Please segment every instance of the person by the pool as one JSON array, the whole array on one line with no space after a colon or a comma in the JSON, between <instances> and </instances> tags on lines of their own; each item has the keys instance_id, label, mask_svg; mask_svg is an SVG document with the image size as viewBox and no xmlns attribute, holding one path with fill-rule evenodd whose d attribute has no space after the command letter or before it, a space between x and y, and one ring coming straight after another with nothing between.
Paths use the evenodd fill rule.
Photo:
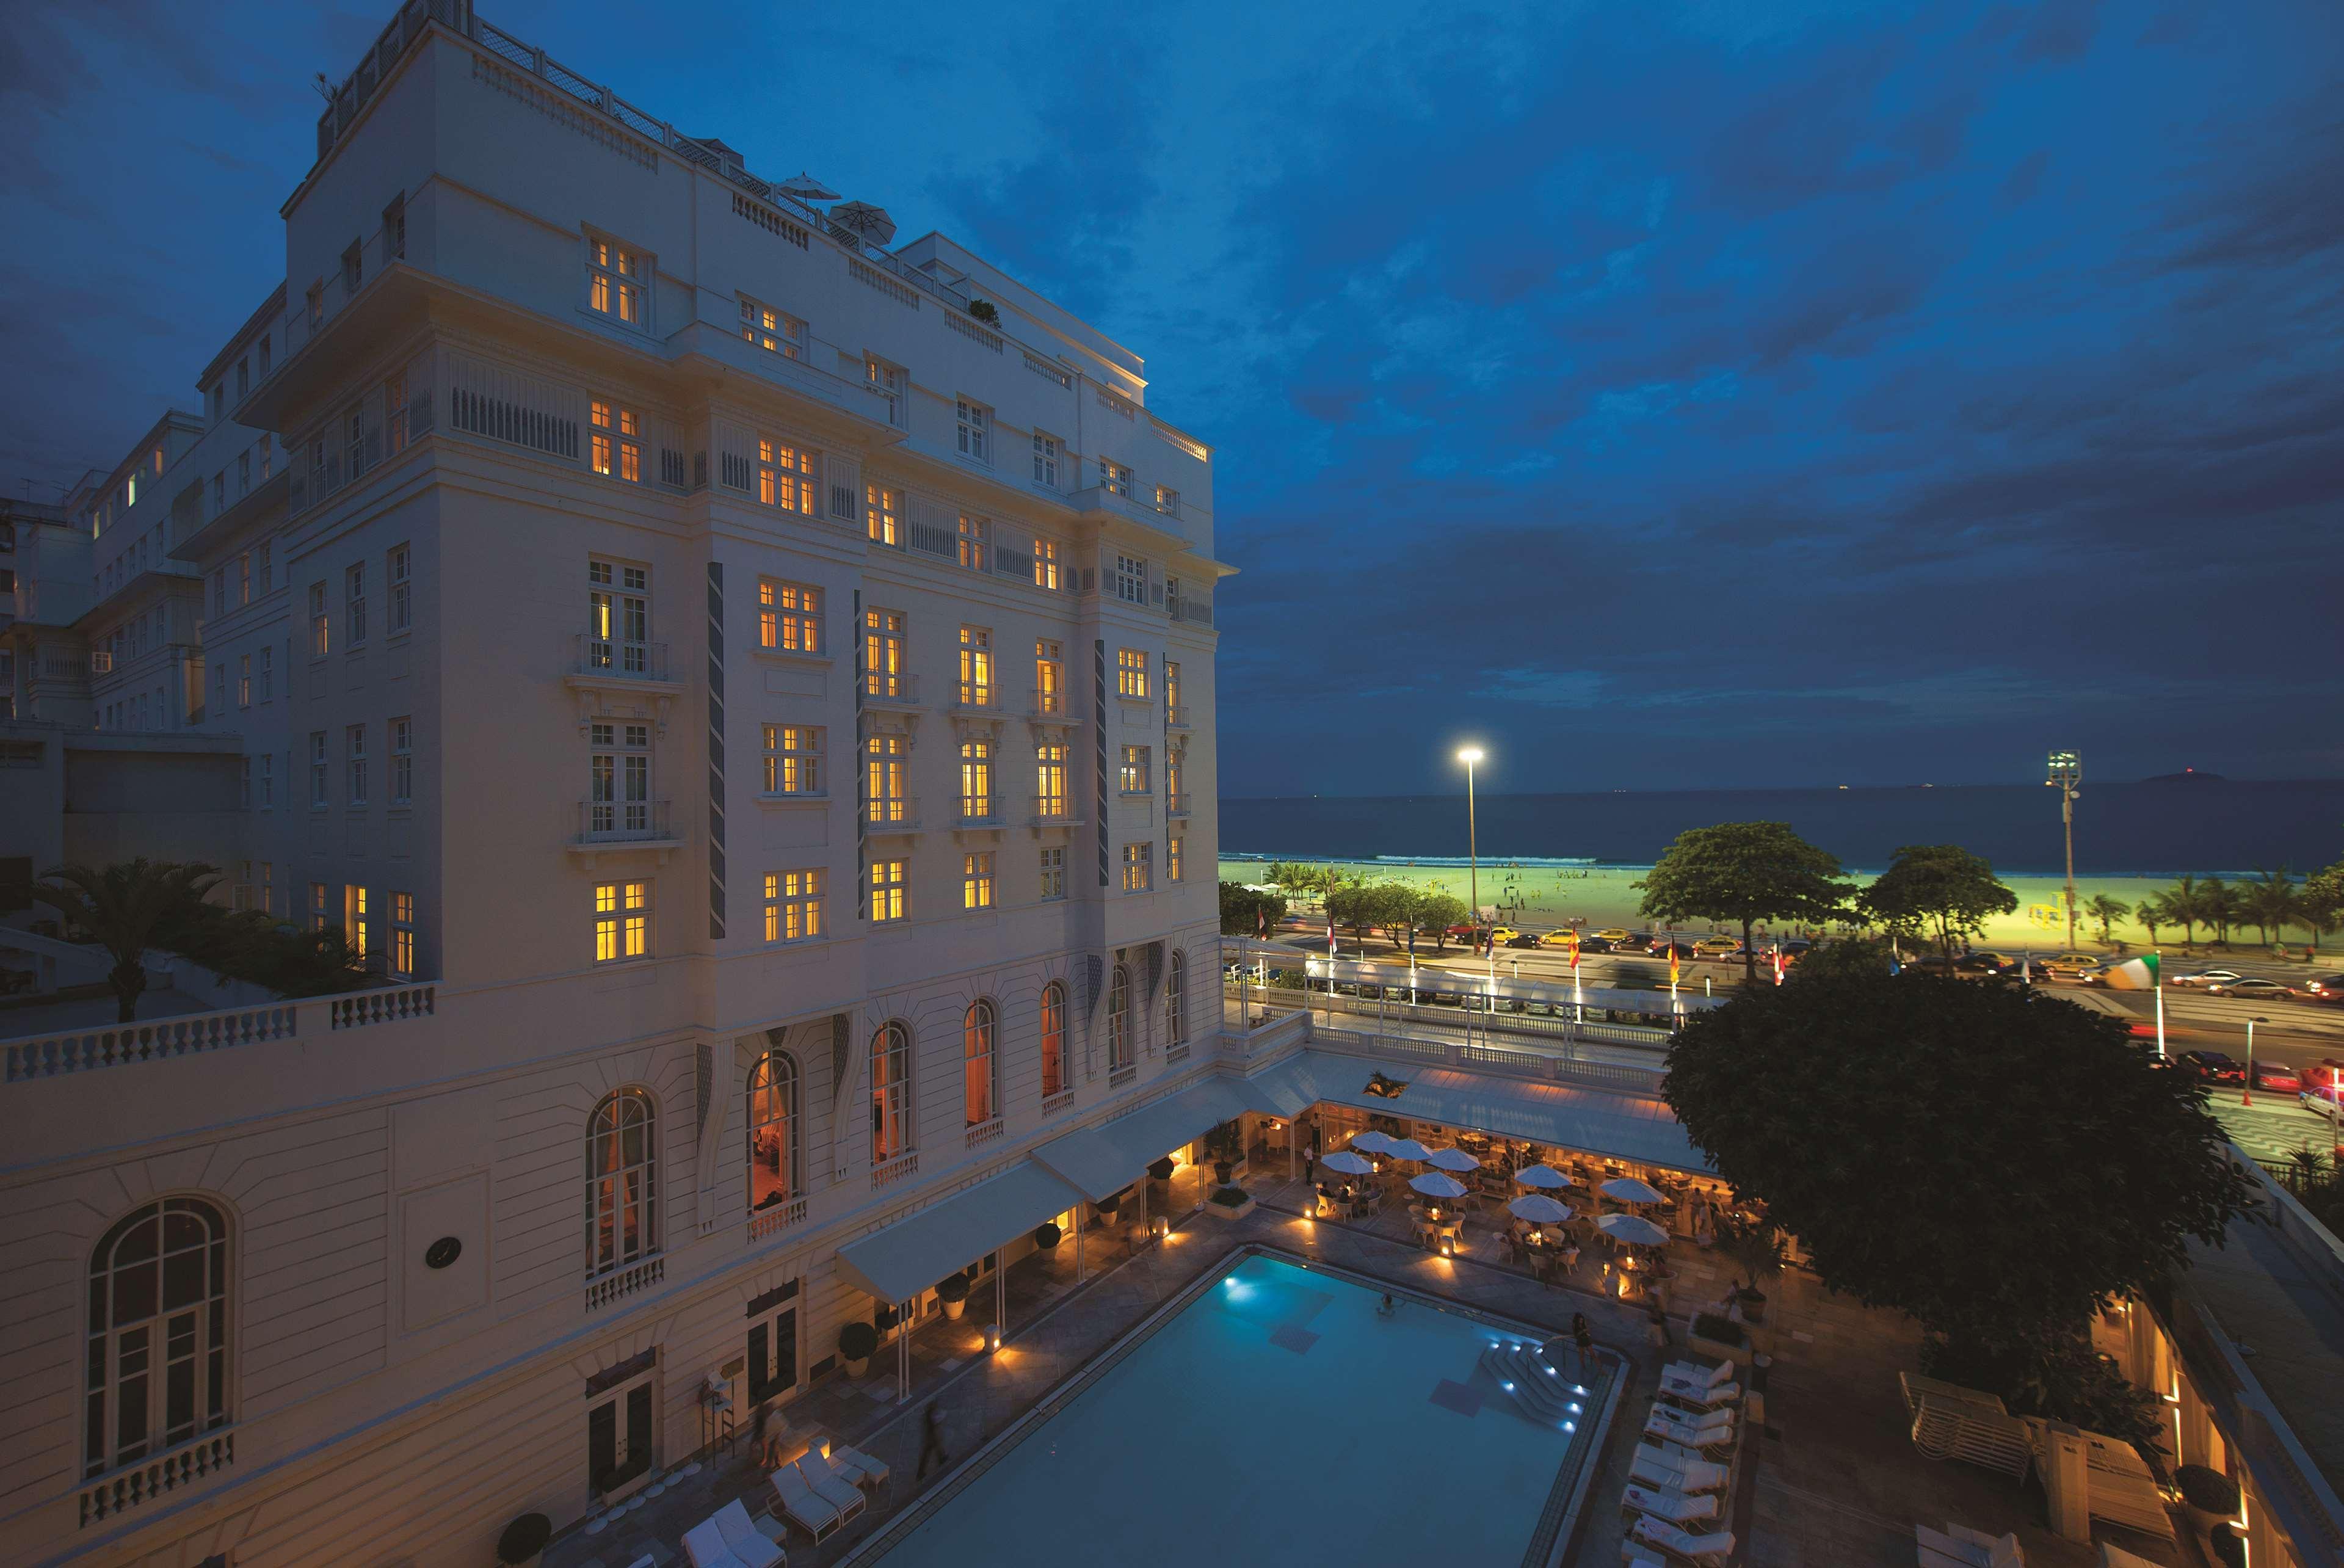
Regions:
<instances>
[{"instance_id":1,"label":"person by the pool","mask_svg":"<svg viewBox=\"0 0 2344 1568\"><path fill-rule=\"evenodd\" d=\"M1380 1304L1377 1310L1379 1317L1388 1317L1396 1314L1397 1305L1394 1298L1390 1292L1387 1291L1382 1293Z\"/></svg>"}]
</instances>

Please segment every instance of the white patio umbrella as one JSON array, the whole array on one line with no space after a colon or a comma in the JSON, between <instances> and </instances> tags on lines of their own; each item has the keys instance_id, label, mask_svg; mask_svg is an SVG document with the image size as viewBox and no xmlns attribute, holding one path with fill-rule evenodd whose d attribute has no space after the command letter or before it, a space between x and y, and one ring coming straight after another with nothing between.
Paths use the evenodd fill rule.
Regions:
<instances>
[{"instance_id":1,"label":"white patio umbrella","mask_svg":"<svg viewBox=\"0 0 2344 1568\"><path fill-rule=\"evenodd\" d=\"M1411 1179L1409 1184L1412 1189L1427 1197L1442 1199L1453 1199L1463 1196L1468 1189L1451 1176L1439 1171L1430 1171Z\"/></svg>"},{"instance_id":2,"label":"white patio umbrella","mask_svg":"<svg viewBox=\"0 0 2344 1568\"><path fill-rule=\"evenodd\" d=\"M1480 1161L1460 1149L1451 1148L1432 1151L1428 1158L1428 1163L1440 1169L1459 1173L1479 1169Z\"/></svg>"},{"instance_id":3,"label":"white patio umbrella","mask_svg":"<svg viewBox=\"0 0 2344 1568\"><path fill-rule=\"evenodd\" d=\"M1321 1168L1349 1176L1363 1176L1372 1173L1372 1164L1363 1156L1346 1150L1339 1150L1323 1157L1319 1162Z\"/></svg>"},{"instance_id":4,"label":"white patio umbrella","mask_svg":"<svg viewBox=\"0 0 2344 1568\"><path fill-rule=\"evenodd\" d=\"M828 214L832 222L869 243L884 247L892 239L896 230L895 223L884 209L861 201L846 201L833 207Z\"/></svg>"},{"instance_id":5,"label":"white patio umbrella","mask_svg":"<svg viewBox=\"0 0 2344 1568\"><path fill-rule=\"evenodd\" d=\"M1632 1204L1658 1203L1663 1200L1662 1194L1643 1180L1631 1177L1622 1177L1604 1181L1600 1189L1603 1195L1619 1202Z\"/></svg>"},{"instance_id":6,"label":"white patio umbrella","mask_svg":"<svg viewBox=\"0 0 2344 1568\"><path fill-rule=\"evenodd\" d=\"M1530 1167L1516 1172L1513 1179L1519 1184L1536 1189L1562 1189L1573 1185L1571 1178L1548 1166L1542 1164Z\"/></svg>"},{"instance_id":7,"label":"white patio umbrella","mask_svg":"<svg viewBox=\"0 0 2344 1568\"><path fill-rule=\"evenodd\" d=\"M783 193L803 202L834 201L840 199L839 195L805 171L798 176L781 183L777 188Z\"/></svg>"},{"instance_id":8,"label":"white patio umbrella","mask_svg":"<svg viewBox=\"0 0 2344 1568\"><path fill-rule=\"evenodd\" d=\"M1660 1246L1667 1244L1668 1235L1658 1225L1639 1216L1622 1214L1608 1214L1597 1218L1596 1226L1617 1242L1642 1246Z\"/></svg>"},{"instance_id":9,"label":"white patio umbrella","mask_svg":"<svg viewBox=\"0 0 2344 1568\"><path fill-rule=\"evenodd\" d=\"M1355 1134L1349 1140L1351 1148L1374 1155L1386 1154L1395 1140L1389 1135L1379 1130L1368 1129Z\"/></svg>"},{"instance_id":10,"label":"white patio umbrella","mask_svg":"<svg viewBox=\"0 0 2344 1568\"><path fill-rule=\"evenodd\" d=\"M1532 1193L1514 1199L1508 1206L1509 1211L1516 1217L1537 1224L1553 1224L1567 1221L1572 1214L1569 1207L1555 1199L1538 1193Z\"/></svg>"},{"instance_id":11,"label":"white patio umbrella","mask_svg":"<svg viewBox=\"0 0 2344 1568\"><path fill-rule=\"evenodd\" d=\"M1424 1162L1430 1158L1430 1151L1421 1143L1412 1139L1396 1139L1389 1144L1386 1152L1393 1158L1413 1162Z\"/></svg>"}]
</instances>

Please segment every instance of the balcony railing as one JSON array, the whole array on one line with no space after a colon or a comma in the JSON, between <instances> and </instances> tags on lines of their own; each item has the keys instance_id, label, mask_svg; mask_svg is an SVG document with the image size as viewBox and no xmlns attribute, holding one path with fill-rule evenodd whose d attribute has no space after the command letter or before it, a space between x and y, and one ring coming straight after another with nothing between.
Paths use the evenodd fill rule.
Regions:
<instances>
[{"instance_id":1,"label":"balcony railing","mask_svg":"<svg viewBox=\"0 0 2344 1568\"><path fill-rule=\"evenodd\" d=\"M989 711L995 707L995 688L990 683L962 681L957 684L955 706L958 711Z\"/></svg>"},{"instance_id":2,"label":"balcony railing","mask_svg":"<svg viewBox=\"0 0 2344 1568\"><path fill-rule=\"evenodd\" d=\"M1168 794L1167 798L1167 816L1186 816L1191 814L1191 796L1187 791Z\"/></svg>"},{"instance_id":3,"label":"balcony railing","mask_svg":"<svg viewBox=\"0 0 2344 1568\"><path fill-rule=\"evenodd\" d=\"M572 652L567 674L589 679L670 683L668 643L662 642L626 642L575 632L572 637Z\"/></svg>"},{"instance_id":4,"label":"balcony railing","mask_svg":"<svg viewBox=\"0 0 2344 1568\"><path fill-rule=\"evenodd\" d=\"M1062 720L1071 717L1071 704L1065 691L1036 692L1029 711L1029 716L1039 719Z\"/></svg>"},{"instance_id":5,"label":"balcony railing","mask_svg":"<svg viewBox=\"0 0 2344 1568\"><path fill-rule=\"evenodd\" d=\"M656 1255L633 1264L607 1270L589 1280L586 1288L585 1308L591 1311L658 1284L663 1278L664 1258Z\"/></svg>"},{"instance_id":6,"label":"balcony railing","mask_svg":"<svg viewBox=\"0 0 2344 1568\"><path fill-rule=\"evenodd\" d=\"M965 1148L971 1151L1001 1139L1005 1132L1005 1121L997 1116L967 1128L965 1135Z\"/></svg>"},{"instance_id":7,"label":"balcony railing","mask_svg":"<svg viewBox=\"0 0 2344 1568\"><path fill-rule=\"evenodd\" d=\"M866 705L915 706L917 703L916 677L910 673L867 671L864 677L864 693Z\"/></svg>"},{"instance_id":8,"label":"balcony railing","mask_svg":"<svg viewBox=\"0 0 2344 1568\"><path fill-rule=\"evenodd\" d=\"M807 1201L803 1196L754 1210L749 1216L747 1227L748 1240L754 1241L764 1239L803 1223L806 1216Z\"/></svg>"},{"instance_id":9,"label":"balcony railing","mask_svg":"<svg viewBox=\"0 0 2344 1568\"><path fill-rule=\"evenodd\" d=\"M919 831L920 815L917 797L905 795L866 798L863 804L864 819L869 831L874 833L909 833Z\"/></svg>"},{"instance_id":10,"label":"balcony railing","mask_svg":"<svg viewBox=\"0 0 2344 1568\"><path fill-rule=\"evenodd\" d=\"M79 1497L79 1524L84 1527L110 1521L140 1504L172 1492L187 1490L201 1480L227 1469L234 1460L234 1429L223 1428L180 1444L153 1457L84 1485Z\"/></svg>"},{"instance_id":11,"label":"balcony railing","mask_svg":"<svg viewBox=\"0 0 2344 1568\"><path fill-rule=\"evenodd\" d=\"M662 841L672 838L669 801L597 801L589 799L579 803L579 831L573 842L581 845L594 845Z\"/></svg>"},{"instance_id":12,"label":"balcony railing","mask_svg":"<svg viewBox=\"0 0 2344 1568\"><path fill-rule=\"evenodd\" d=\"M916 1175L919 1168L917 1151L913 1149L874 1165L871 1173L871 1186L875 1190Z\"/></svg>"},{"instance_id":13,"label":"balcony railing","mask_svg":"<svg viewBox=\"0 0 2344 1568\"><path fill-rule=\"evenodd\" d=\"M1168 706L1167 712L1167 729L1187 730L1192 728L1190 711L1186 705L1177 703Z\"/></svg>"},{"instance_id":14,"label":"balcony railing","mask_svg":"<svg viewBox=\"0 0 2344 1568\"><path fill-rule=\"evenodd\" d=\"M1041 1113L1045 1120L1072 1108L1076 1095L1071 1087L1046 1095L1042 1107Z\"/></svg>"},{"instance_id":15,"label":"balcony railing","mask_svg":"<svg viewBox=\"0 0 2344 1568\"><path fill-rule=\"evenodd\" d=\"M957 803L956 825L964 827L989 827L997 825L999 821L995 804L991 797L963 796Z\"/></svg>"},{"instance_id":16,"label":"balcony railing","mask_svg":"<svg viewBox=\"0 0 2344 1568\"><path fill-rule=\"evenodd\" d=\"M1030 824L1036 826L1065 826L1078 825L1081 820L1078 814L1066 800L1054 803L1045 803L1039 805Z\"/></svg>"}]
</instances>

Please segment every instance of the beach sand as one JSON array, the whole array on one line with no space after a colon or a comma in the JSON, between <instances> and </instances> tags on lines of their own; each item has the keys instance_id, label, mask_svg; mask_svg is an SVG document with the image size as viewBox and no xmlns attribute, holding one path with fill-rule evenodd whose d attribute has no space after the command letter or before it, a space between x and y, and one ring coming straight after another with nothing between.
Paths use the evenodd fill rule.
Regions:
<instances>
[{"instance_id":1,"label":"beach sand","mask_svg":"<svg viewBox=\"0 0 2344 1568\"><path fill-rule=\"evenodd\" d=\"M1635 912L1642 895L1633 887L1649 867L1521 865L1486 859L1480 867L1480 895L1483 905L1503 905L1502 917L1533 926L1558 926L1578 916L1589 930L1613 926L1645 931L1652 924ZM1975 946L2056 953L2066 946L2060 877L2007 876L2002 879L2020 900L2015 915L1991 920ZM2167 875L2078 876L2077 948L2086 951L2109 951L2083 909L2096 894L2104 893L2128 905L2172 885ZM1468 870L1464 865L1412 866L1403 862L1332 862L1371 881L1406 881L1467 897ZM1224 860L1218 868L1221 881L1259 882L1265 863L1252 860ZM2111 927L2116 947L2147 947L2148 933L2127 919ZM2182 947L2178 927L2159 926L2157 946L2178 953ZM2231 933L2234 950L2251 950L2256 935L2251 927ZM1680 928L1704 935L1706 928L1696 924ZM2200 929L2198 946L2202 951L2210 935ZM1860 875L1850 878L1861 885L1869 879Z\"/></svg>"}]
</instances>

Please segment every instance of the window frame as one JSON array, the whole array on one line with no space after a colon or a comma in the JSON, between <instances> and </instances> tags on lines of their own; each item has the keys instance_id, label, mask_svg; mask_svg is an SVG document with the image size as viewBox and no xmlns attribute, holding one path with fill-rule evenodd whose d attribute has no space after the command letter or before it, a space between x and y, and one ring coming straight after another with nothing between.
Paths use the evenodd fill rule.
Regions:
<instances>
[{"instance_id":1,"label":"window frame","mask_svg":"<svg viewBox=\"0 0 2344 1568\"><path fill-rule=\"evenodd\" d=\"M874 1167L914 1152L918 1147L913 1077L915 1066L909 1026L900 1019L889 1018L874 1033L867 1053L870 1128L869 1157Z\"/></svg>"},{"instance_id":2,"label":"window frame","mask_svg":"<svg viewBox=\"0 0 2344 1568\"><path fill-rule=\"evenodd\" d=\"M964 852L964 912L977 912L995 908L996 901L995 895L995 852L990 850Z\"/></svg>"},{"instance_id":3,"label":"window frame","mask_svg":"<svg viewBox=\"0 0 2344 1568\"><path fill-rule=\"evenodd\" d=\"M801 1075L794 1056L780 1047L768 1047L752 1067L745 1086L746 1106L747 1201L753 1216L762 1209L784 1205L804 1195L801 1128ZM763 1134L775 1128L772 1186L767 1195L759 1194Z\"/></svg>"},{"instance_id":4,"label":"window frame","mask_svg":"<svg viewBox=\"0 0 2344 1568\"><path fill-rule=\"evenodd\" d=\"M1134 1057L1129 1012L1129 976L1127 965L1118 962L1113 967L1106 1001L1107 1021L1107 1066L1110 1073L1118 1072L1133 1065Z\"/></svg>"},{"instance_id":5,"label":"window frame","mask_svg":"<svg viewBox=\"0 0 2344 1568\"><path fill-rule=\"evenodd\" d=\"M826 936L826 868L813 867L767 873L763 879L763 940L770 945L785 945L819 940Z\"/></svg>"},{"instance_id":6,"label":"window frame","mask_svg":"<svg viewBox=\"0 0 2344 1568\"><path fill-rule=\"evenodd\" d=\"M826 735L825 726L775 723L761 725L763 795L774 798L823 798L828 794L823 783Z\"/></svg>"},{"instance_id":7,"label":"window frame","mask_svg":"<svg viewBox=\"0 0 2344 1568\"><path fill-rule=\"evenodd\" d=\"M823 658L823 590L817 585L763 576L758 581L758 648L766 652Z\"/></svg>"},{"instance_id":8,"label":"window frame","mask_svg":"<svg viewBox=\"0 0 2344 1568\"><path fill-rule=\"evenodd\" d=\"M760 350L777 354L781 358L803 361L805 355L807 324L802 319L745 294L739 294L741 324L740 336Z\"/></svg>"},{"instance_id":9,"label":"window frame","mask_svg":"<svg viewBox=\"0 0 2344 1568\"><path fill-rule=\"evenodd\" d=\"M994 409L962 394L956 397L956 454L982 465L991 467L990 447L994 423Z\"/></svg>"},{"instance_id":10,"label":"window frame","mask_svg":"<svg viewBox=\"0 0 2344 1568\"><path fill-rule=\"evenodd\" d=\"M653 906L652 882L648 878L594 883L592 897L593 964L597 966L644 959L653 956L652 916Z\"/></svg>"},{"instance_id":11,"label":"window frame","mask_svg":"<svg viewBox=\"0 0 2344 1568\"><path fill-rule=\"evenodd\" d=\"M869 921L873 924L898 923L909 917L908 861L901 858L871 860L866 887L870 901Z\"/></svg>"},{"instance_id":12,"label":"window frame","mask_svg":"<svg viewBox=\"0 0 2344 1568\"><path fill-rule=\"evenodd\" d=\"M652 329L652 279L654 259L649 252L591 231L584 236L584 257L587 289L586 309L604 319L635 332L648 334Z\"/></svg>"},{"instance_id":13,"label":"window frame","mask_svg":"<svg viewBox=\"0 0 2344 1568\"><path fill-rule=\"evenodd\" d=\"M1067 1070L1066 1028L1067 990L1064 980L1053 980L1045 985L1041 995L1038 1026L1041 1093L1046 1100L1067 1091L1073 1086Z\"/></svg>"},{"instance_id":14,"label":"window frame","mask_svg":"<svg viewBox=\"0 0 2344 1568\"><path fill-rule=\"evenodd\" d=\"M657 1108L648 1088L627 1084L603 1097L590 1114L585 1138L587 1278L591 1280L633 1266L660 1252ZM640 1158L633 1158L627 1142L631 1132L640 1136Z\"/></svg>"},{"instance_id":15,"label":"window frame","mask_svg":"<svg viewBox=\"0 0 2344 1568\"><path fill-rule=\"evenodd\" d=\"M1123 848L1121 890L1124 894L1138 894L1152 891L1153 841L1127 842Z\"/></svg>"},{"instance_id":16,"label":"window frame","mask_svg":"<svg viewBox=\"0 0 2344 1568\"><path fill-rule=\"evenodd\" d=\"M965 1126L969 1129L981 1128L1002 1115L999 1091L998 1010L988 997L977 997L965 1010L962 1025L964 1052L963 1084Z\"/></svg>"},{"instance_id":17,"label":"window frame","mask_svg":"<svg viewBox=\"0 0 2344 1568\"><path fill-rule=\"evenodd\" d=\"M149 1199L112 1223L89 1250L85 1274L80 1469L84 1483L150 1462L156 1455L232 1423L237 1374L235 1356L234 1238L226 1209L206 1195L173 1194ZM141 1229L152 1225L151 1251L124 1258ZM138 1435L125 1441L126 1414L136 1401ZM188 1297L187 1270L171 1260L193 1258L196 1291ZM175 1400L183 1389L187 1400L183 1419L173 1421ZM153 1311L137 1310L151 1287ZM182 1364L189 1369L184 1381L172 1374Z\"/></svg>"}]
</instances>

